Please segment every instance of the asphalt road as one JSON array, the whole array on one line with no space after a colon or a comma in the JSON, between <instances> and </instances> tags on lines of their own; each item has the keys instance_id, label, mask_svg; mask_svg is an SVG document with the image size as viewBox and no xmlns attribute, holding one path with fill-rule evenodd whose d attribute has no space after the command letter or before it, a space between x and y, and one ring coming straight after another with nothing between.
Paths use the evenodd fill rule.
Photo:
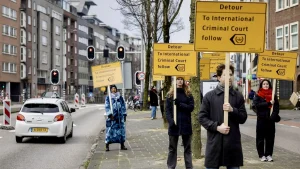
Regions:
<instances>
[{"instance_id":1,"label":"asphalt road","mask_svg":"<svg viewBox=\"0 0 300 169\"><path fill-rule=\"evenodd\" d=\"M0 130L0 148L1 152L0 161L0 168L3 169L78 169L83 162L92 146L95 143L95 139L104 125L104 105L87 105L87 107L77 110L72 115L74 123L74 131L73 138L69 138L65 144L61 144L54 138L50 138L46 139L42 138L39 139L35 138L27 138L23 139L23 143L16 143L15 138L14 130L10 131L8 130ZM12 125L15 125L16 114L12 114ZM1 122L2 124L2 116L0 116Z\"/></svg>"}]
</instances>

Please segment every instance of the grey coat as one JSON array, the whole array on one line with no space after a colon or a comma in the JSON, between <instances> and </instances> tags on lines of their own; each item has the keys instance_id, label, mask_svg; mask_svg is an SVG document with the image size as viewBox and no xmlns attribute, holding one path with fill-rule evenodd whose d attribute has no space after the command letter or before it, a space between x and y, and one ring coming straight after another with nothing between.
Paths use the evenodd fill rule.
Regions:
<instances>
[{"instance_id":1,"label":"grey coat","mask_svg":"<svg viewBox=\"0 0 300 169\"><path fill-rule=\"evenodd\" d=\"M224 119L223 107L224 101L224 92L217 87L212 91L209 92L204 96L200 112L199 113L199 121L202 126L207 130L207 141L205 157L205 165L207 168L223 166L243 166L243 157L239 124L243 124L247 119L247 114L244 103L244 99L241 93L232 89L229 90L229 100L230 104L233 108L233 112L229 112L228 119L228 124L230 128L230 132L226 135L221 134L217 131L217 127L223 123Z\"/></svg>"}]
</instances>

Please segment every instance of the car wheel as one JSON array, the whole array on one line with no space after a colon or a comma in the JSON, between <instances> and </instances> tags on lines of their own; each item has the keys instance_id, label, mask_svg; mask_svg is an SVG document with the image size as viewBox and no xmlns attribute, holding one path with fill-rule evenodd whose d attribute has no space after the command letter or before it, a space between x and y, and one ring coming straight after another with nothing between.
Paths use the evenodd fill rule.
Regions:
<instances>
[{"instance_id":1,"label":"car wheel","mask_svg":"<svg viewBox=\"0 0 300 169\"><path fill-rule=\"evenodd\" d=\"M73 136L73 122L72 125L71 131L69 135L69 138L72 138Z\"/></svg>"},{"instance_id":2,"label":"car wheel","mask_svg":"<svg viewBox=\"0 0 300 169\"><path fill-rule=\"evenodd\" d=\"M22 143L23 137L20 137L16 136L16 142L18 143Z\"/></svg>"},{"instance_id":3,"label":"car wheel","mask_svg":"<svg viewBox=\"0 0 300 169\"><path fill-rule=\"evenodd\" d=\"M62 144L66 143L67 137L67 129L66 127L64 134L64 136L59 138L60 143L64 143Z\"/></svg>"}]
</instances>

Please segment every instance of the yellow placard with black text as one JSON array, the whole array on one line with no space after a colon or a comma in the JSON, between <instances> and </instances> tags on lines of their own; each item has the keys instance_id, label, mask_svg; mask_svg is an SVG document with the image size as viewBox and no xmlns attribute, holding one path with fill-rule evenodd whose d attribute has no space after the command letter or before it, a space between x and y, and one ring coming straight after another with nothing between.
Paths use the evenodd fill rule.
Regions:
<instances>
[{"instance_id":1,"label":"yellow placard with black text","mask_svg":"<svg viewBox=\"0 0 300 169\"><path fill-rule=\"evenodd\" d=\"M153 81L164 81L165 80L165 76L157 75L153 75Z\"/></svg>"},{"instance_id":2,"label":"yellow placard with black text","mask_svg":"<svg viewBox=\"0 0 300 169\"><path fill-rule=\"evenodd\" d=\"M121 66L120 62L116 62L112 63L94 66L91 67L93 79L93 86L94 88L111 85L114 84L118 84L123 83L121 70Z\"/></svg>"},{"instance_id":3,"label":"yellow placard with black text","mask_svg":"<svg viewBox=\"0 0 300 169\"><path fill-rule=\"evenodd\" d=\"M172 76L196 76L197 68L197 56L195 51L194 50L194 46L193 44L189 44L161 43L154 43L153 50L153 74L155 75Z\"/></svg>"},{"instance_id":4,"label":"yellow placard with black text","mask_svg":"<svg viewBox=\"0 0 300 169\"><path fill-rule=\"evenodd\" d=\"M216 69L218 65L223 64L225 64L225 61L226 53L222 52L215 52L213 53L202 53L202 58L209 58L211 60L210 63L210 73L216 73Z\"/></svg>"},{"instance_id":5,"label":"yellow placard with black text","mask_svg":"<svg viewBox=\"0 0 300 169\"><path fill-rule=\"evenodd\" d=\"M200 67L199 65L200 71L200 80L210 80L210 64L211 60L208 58L203 58L201 59L200 60L200 65L199 63Z\"/></svg>"},{"instance_id":6,"label":"yellow placard with black text","mask_svg":"<svg viewBox=\"0 0 300 169\"><path fill-rule=\"evenodd\" d=\"M296 63L298 55L297 53L293 52L272 51L268 51L266 49L264 53L259 54L258 58L257 73L257 77L262 78L267 78L283 80L287 80L291 81L295 80L296 68Z\"/></svg>"}]
</instances>

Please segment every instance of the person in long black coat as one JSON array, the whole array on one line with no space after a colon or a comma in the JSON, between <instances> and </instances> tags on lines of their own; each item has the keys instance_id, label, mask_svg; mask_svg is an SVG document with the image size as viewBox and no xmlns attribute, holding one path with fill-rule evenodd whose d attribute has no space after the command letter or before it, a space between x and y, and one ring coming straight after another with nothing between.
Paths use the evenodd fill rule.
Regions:
<instances>
[{"instance_id":1,"label":"person in long black coat","mask_svg":"<svg viewBox=\"0 0 300 169\"><path fill-rule=\"evenodd\" d=\"M166 104L166 117L169 124L168 130L169 140L169 150L167 162L168 169L175 169L177 164L177 151L178 139L181 134L183 142L184 150L184 157L186 169L193 169L192 160L191 142L192 136L191 113L194 109L194 99L190 92L189 87L185 85L183 77L177 77L176 81L177 87L176 89L177 93L175 100L173 96L174 90L175 89L171 88L167 95ZM177 123L175 124L173 111L174 107L174 103L176 106L176 110L177 116L176 121Z\"/></svg>"},{"instance_id":2,"label":"person in long black coat","mask_svg":"<svg viewBox=\"0 0 300 169\"><path fill-rule=\"evenodd\" d=\"M158 94L155 86L152 86L150 92L150 97L151 113L151 117L152 121L154 119L156 119L156 111L158 104Z\"/></svg>"},{"instance_id":3,"label":"person in long black coat","mask_svg":"<svg viewBox=\"0 0 300 169\"><path fill-rule=\"evenodd\" d=\"M245 123L247 119L247 114L244 103L244 99L243 95L232 87L234 67L230 65L230 76L229 103L224 103L225 70L224 72L225 66L226 65L222 64L217 67L217 76L219 83L217 87L213 90L209 92L204 96L203 100L199 114L199 121L202 126L207 130L207 140L205 156L205 164L206 168L218 168L221 166L225 166L229 169L237 169L241 166L243 166L243 155L242 150L241 137L239 125ZM228 127L224 123L224 110L228 111Z\"/></svg>"},{"instance_id":4,"label":"person in long black coat","mask_svg":"<svg viewBox=\"0 0 300 169\"><path fill-rule=\"evenodd\" d=\"M257 110L257 114L256 135L256 144L258 155L261 161L267 161L272 162L273 160L273 156L272 158L274 145L275 135L275 122L279 122L280 121L279 110L279 104L276 94L274 98L272 98L272 88L271 83L269 80L265 79L261 81L257 95L253 98L253 103ZM270 111L273 106L273 110L272 115L270 115Z\"/></svg>"}]
</instances>

